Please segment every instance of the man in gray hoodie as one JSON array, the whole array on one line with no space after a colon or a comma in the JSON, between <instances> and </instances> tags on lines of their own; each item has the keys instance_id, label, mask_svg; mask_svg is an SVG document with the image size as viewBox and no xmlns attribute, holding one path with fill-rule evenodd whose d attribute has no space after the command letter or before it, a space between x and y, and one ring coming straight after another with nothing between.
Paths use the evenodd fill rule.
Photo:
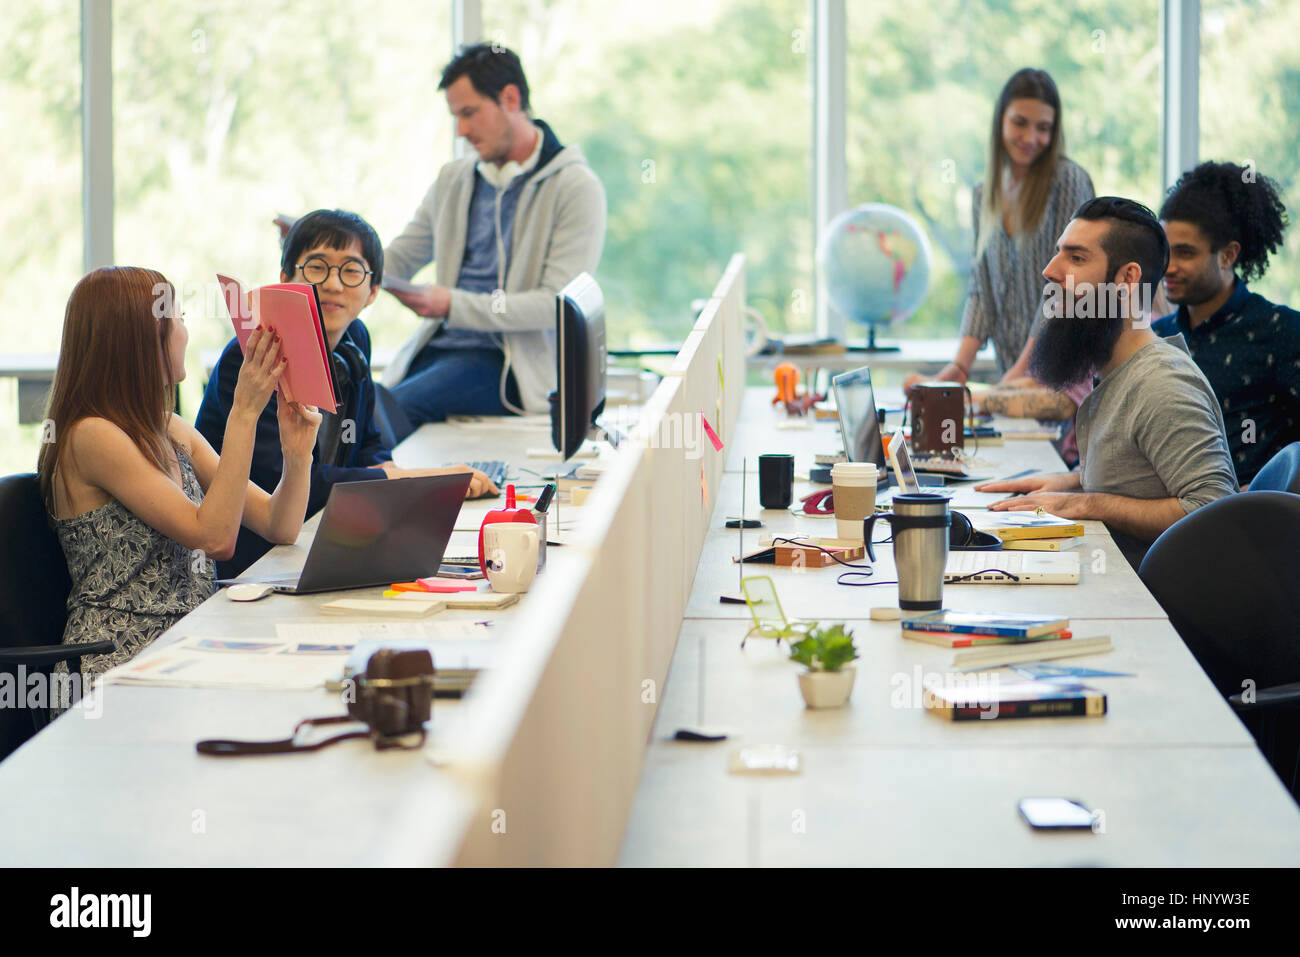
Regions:
<instances>
[{"instance_id":1,"label":"man in gray hoodie","mask_svg":"<svg viewBox=\"0 0 1300 957\"><path fill-rule=\"evenodd\" d=\"M413 424L441 420L449 414L543 413L549 409L548 394L555 388L555 295L580 272L595 273L604 243L606 212L604 189L576 146L563 147L547 124L530 116L527 82L517 55L495 44L479 44L464 48L444 69L440 84L461 135L477 152L445 164L405 230L384 251L386 274L407 280L432 260L436 262L436 285L390 291L424 320L387 369L386 380Z\"/></svg>"}]
</instances>

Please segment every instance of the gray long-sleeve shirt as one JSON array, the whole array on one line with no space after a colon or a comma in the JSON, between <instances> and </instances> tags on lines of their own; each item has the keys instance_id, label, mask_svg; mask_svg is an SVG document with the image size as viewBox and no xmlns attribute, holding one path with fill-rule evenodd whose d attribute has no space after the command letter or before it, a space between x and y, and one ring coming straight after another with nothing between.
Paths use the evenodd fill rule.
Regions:
<instances>
[{"instance_id":1,"label":"gray long-sleeve shirt","mask_svg":"<svg viewBox=\"0 0 1300 957\"><path fill-rule=\"evenodd\" d=\"M1167 342L1157 341L1144 346L1108 374L1081 403L1076 419L1083 491L1115 494L1140 499L1177 498L1186 514L1238 490L1219 404L1204 374L1186 353ZM1149 544L1112 528L1110 533L1135 569Z\"/></svg>"}]
</instances>

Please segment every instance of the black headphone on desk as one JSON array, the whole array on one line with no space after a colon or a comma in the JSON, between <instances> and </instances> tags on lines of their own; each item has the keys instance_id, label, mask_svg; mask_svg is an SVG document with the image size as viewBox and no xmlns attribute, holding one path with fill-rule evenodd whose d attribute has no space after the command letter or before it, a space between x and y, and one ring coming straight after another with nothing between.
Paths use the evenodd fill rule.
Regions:
<instances>
[{"instance_id":1,"label":"black headphone on desk","mask_svg":"<svg viewBox=\"0 0 1300 957\"><path fill-rule=\"evenodd\" d=\"M995 535L975 529L968 517L961 512L951 511L951 517L949 550L1002 550L1002 541Z\"/></svg>"}]
</instances>

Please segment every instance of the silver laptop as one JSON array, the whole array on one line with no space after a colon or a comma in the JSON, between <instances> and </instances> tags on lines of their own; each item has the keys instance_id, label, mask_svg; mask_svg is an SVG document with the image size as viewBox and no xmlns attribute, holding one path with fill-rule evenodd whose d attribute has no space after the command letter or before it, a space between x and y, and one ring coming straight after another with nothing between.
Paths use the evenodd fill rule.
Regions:
<instances>
[{"instance_id":1,"label":"silver laptop","mask_svg":"<svg viewBox=\"0 0 1300 957\"><path fill-rule=\"evenodd\" d=\"M470 482L470 472L451 474L337 483L331 491L300 576L287 578L251 577L217 581L223 585L256 583L272 585L274 591L299 594L376 586L436 575Z\"/></svg>"},{"instance_id":2,"label":"silver laptop","mask_svg":"<svg viewBox=\"0 0 1300 957\"><path fill-rule=\"evenodd\" d=\"M881 436L878 412L869 367L863 367L832 377L832 389L834 393L845 454L849 462L869 462L877 466L878 488L882 489L891 484ZM943 486L942 476L927 477L919 484L925 484L927 492Z\"/></svg>"},{"instance_id":3,"label":"silver laptop","mask_svg":"<svg viewBox=\"0 0 1300 957\"><path fill-rule=\"evenodd\" d=\"M949 553L944 575L944 584L1078 584L1080 580L1080 559L1077 553L1048 553L1009 551L961 551Z\"/></svg>"}]
</instances>

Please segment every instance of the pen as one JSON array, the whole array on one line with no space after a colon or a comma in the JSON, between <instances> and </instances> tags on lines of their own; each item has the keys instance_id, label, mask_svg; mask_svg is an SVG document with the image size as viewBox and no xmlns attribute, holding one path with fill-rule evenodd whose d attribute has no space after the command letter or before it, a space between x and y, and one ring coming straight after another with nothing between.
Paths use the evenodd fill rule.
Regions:
<instances>
[{"instance_id":1,"label":"pen","mask_svg":"<svg viewBox=\"0 0 1300 957\"><path fill-rule=\"evenodd\" d=\"M546 512L558 486L554 483L549 483L537 497L534 511L540 513Z\"/></svg>"}]
</instances>

